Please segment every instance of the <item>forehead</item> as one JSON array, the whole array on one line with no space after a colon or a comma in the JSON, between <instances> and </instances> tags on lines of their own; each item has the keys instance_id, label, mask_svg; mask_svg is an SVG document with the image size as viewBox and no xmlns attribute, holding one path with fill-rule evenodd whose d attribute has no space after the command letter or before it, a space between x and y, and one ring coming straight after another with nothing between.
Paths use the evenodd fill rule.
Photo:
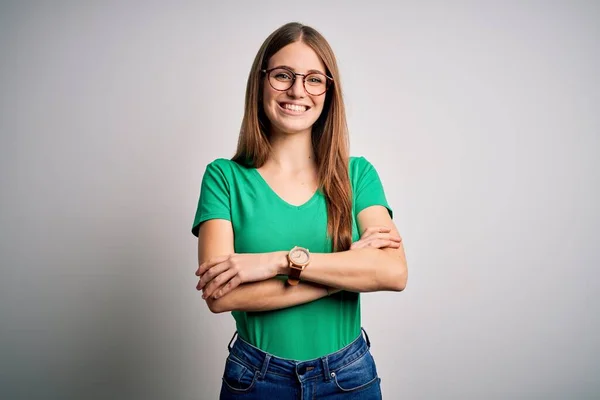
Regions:
<instances>
[{"instance_id":1,"label":"forehead","mask_svg":"<svg viewBox=\"0 0 600 400\"><path fill-rule=\"evenodd\" d=\"M269 59L268 68L272 68L281 65L285 65L293 68L295 72L300 72L300 73L311 70L316 70L325 71L325 66L314 50L304 43L302 42L294 42L282 48Z\"/></svg>"}]
</instances>

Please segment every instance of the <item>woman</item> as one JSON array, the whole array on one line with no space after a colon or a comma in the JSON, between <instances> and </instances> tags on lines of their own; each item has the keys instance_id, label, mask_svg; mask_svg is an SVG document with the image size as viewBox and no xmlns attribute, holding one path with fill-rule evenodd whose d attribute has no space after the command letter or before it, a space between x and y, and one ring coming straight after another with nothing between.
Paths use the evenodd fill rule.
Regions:
<instances>
[{"instance_id":1,"label":"woman","mask_svg":"<svg viewBox=\"0 0 600 400\"><path fill-rule=\"evenodd\" d=\"M403 247L376 170L365 158L349 157L347 127L337 64L330 46L316 30L298 23L289 23L279 28L266 39L255 58L247 83L245 109L237 151L232 160L218 159L208 165L203 178L199 203L192 231L199 239L198 288L212 312L231 311L236 321L238 336L227 357L220 399L238 398L255 399L337 398L381 399L379 380L368 342L361 334L359 293L384 290L401 291L406 286L407 270Z\"/></svg>"}]
</instances>

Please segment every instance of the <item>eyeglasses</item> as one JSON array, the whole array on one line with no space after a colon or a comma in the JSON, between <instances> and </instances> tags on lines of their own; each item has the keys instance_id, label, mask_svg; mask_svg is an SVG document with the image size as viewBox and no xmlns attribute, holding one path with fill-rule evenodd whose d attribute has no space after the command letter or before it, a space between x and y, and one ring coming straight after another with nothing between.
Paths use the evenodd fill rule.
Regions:
<instances>
[{"instance_id":1,"label":"eyeglasses","mask_svg":"<svg viewBox=\"0 0 600 400\"><path fill-rule=\"evenodd\" d=\"M333 80L334 79L320 72L313 72L306 74L295 73L291 69L284 67L277 67L267 70L261 70L261 72L266 73L271 87L278 91L287 91L294 85L297 76L303 76L303 85L306 92L311 95L318 96L326 92Z\"/></svg>"}]
</instances>

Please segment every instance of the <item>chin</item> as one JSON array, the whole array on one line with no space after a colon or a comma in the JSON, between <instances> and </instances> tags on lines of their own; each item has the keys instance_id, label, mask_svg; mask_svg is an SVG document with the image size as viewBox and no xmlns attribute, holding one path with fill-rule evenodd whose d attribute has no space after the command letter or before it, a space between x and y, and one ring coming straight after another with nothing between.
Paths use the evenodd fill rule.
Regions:
<instances>
[{"instance_id":1,"label":"chin","mask_svg":"<svg viewBox=\"0 0 600 400\"><path fill-rule=\"evenodd\" d=\"M279 124L273 127L277 128L275 129L278 131L285 134L297 134L312 130L312 124L294 125L283 124Z\"/></svg>"}]
</instances>

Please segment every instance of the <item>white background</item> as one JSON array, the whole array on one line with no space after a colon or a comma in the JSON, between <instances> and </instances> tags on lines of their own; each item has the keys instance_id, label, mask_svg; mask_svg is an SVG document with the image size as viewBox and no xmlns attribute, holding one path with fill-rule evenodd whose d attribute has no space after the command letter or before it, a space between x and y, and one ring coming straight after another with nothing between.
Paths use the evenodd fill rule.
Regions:
<instances>
[{"instance_id":1,"label":"white background","mask_svg":"<svg viewBox=\"0 0 600 400\"><path fill-rule=\"evenodd\" d=\"M0 396L5 399L216 399L228 342L235 329L230 314L211 315L195 288L196 242L190 231L204 168L213 158L233 156L241 121L246 81L254 55L267 35L285 22L298 21L314 26L329 40L339 60L351 134L352 154L365 156L378 168L406 248L410 274L406 292L363 295L363 324L369 332L386 399L579 399L600 397L599 227L600 181L600 3L591 1L317 2L310 1L188 2L11 2L0 4Z\"/></svg>"}]
</instances>

